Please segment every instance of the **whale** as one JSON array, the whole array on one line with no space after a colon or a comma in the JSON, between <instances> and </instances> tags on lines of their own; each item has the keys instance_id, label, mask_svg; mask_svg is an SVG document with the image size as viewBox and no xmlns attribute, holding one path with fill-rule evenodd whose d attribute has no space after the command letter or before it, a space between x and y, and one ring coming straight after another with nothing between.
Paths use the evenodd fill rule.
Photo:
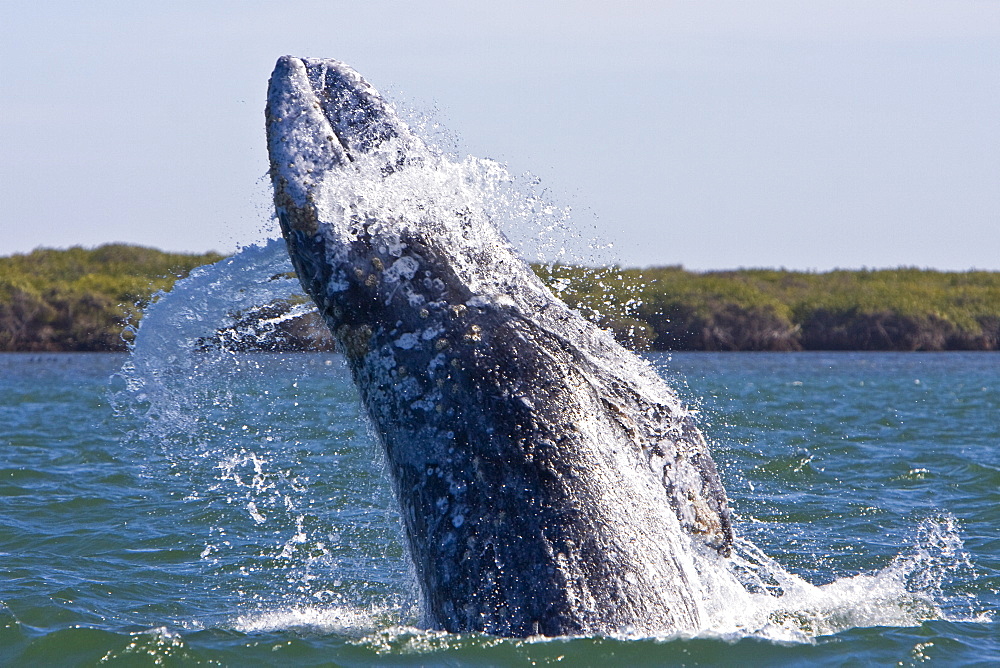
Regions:
<instances>
[{"instance_id":1,"label":"whale","mask_svg":"<svg viewBox=\"0 0 1000 668\"><path fill-rule=\"evenodd\" d=\"M391 477L427 625L451 632L477 632L506 637L695 632L704 621L704 587L699 584L705 560L727 560L734 538L728 501L708 445L689 411L649 364L555 296L536 275L491 218L459 160L429 145L359 73L337 60L286 56L279 58L268 83L265 120L275 212L295 271L344 355Z\"/></svg>"}]
</instances>

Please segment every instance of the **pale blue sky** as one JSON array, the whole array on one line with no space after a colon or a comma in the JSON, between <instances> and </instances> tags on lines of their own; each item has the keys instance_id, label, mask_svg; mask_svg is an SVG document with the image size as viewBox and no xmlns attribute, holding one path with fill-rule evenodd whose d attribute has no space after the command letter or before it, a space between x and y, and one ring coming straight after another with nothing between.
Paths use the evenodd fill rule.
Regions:
<instances>
[{"instance_id":1,"label":"pale blue sky","mask_svg":"<svg viewBox=\"0 0 1000 668\"><path fill-rule=\"evenodd\" d=\"M614 242L613 258L625 265L678 264L697 269L767 266L800 269L914 266L959 270L973 267L1000 270L1000 0L627 2L445 2L231 1L57 2L0 0L0 255L34 249L121 241L183 251L228 250L261 237L269 221L262 106L267 80L276 57L285 53L343 59L403 104L436 109L466 151L538 175L559 204L570 205L579 228Z\"/></svg>"}]
</instances>

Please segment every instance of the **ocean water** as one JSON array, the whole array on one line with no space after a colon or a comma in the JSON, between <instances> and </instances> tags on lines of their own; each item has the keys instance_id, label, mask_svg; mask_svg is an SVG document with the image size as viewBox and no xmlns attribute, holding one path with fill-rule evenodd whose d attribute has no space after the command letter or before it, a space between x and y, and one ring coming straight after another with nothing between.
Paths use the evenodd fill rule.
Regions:
<instances>
[{"instance_id":1,"label":"ocean water","mask_svg":"<svg viewBox=\"0 0 1000 668\"><path fill-rule=\"evenodd\" d=\"M684 637L612 637L515 640L434 632L423 625L392 494L342 358L334 354L158 353L156 368L143 367L143 358L114 354L0 354L0 665L872 665L998 665L1000 648L1000 357L989 353L890 354L880 353L699 353L647 356L698 412L735 510L745 558L769 565L760 581L765 623Z\"/></svg>"}]
</instances>

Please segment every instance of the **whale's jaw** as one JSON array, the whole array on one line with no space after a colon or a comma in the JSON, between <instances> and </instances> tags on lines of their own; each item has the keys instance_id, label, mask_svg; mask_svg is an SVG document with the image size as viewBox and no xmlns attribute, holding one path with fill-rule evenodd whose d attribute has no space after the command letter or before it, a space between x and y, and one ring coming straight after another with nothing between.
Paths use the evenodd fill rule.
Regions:
<instances>
[{"instance_id":1,"label":"whale's jaw","mask_svg":"<svg viewBox=\"0 0 1000 668\"><path fill-rule=\"evenodd\" d=\"M480 631L506 636L697 631L701 623L699 559L707 559L705 545L725 555L733 539L726 497L703 437L671 392L647 365L551 295L486 217L450 162L428 150L369 84L342 62L285 57L278 61L268 91L267 128L276 211L302 286L316 303L348 361L370 419L385 451L427 611L434 624L451 631Z\"/></svg>"},{"instance_id":2,"label":"whale's jaw","mask_svg":"<svg viewBox=\"0 0 1000 668\"><path fill-rule=\"evenodd\" d=\"M396 117L394 112L368 83L349 67L337 61L283 56L278 61L271 78L265 115L271 175L280 222L290 229L312 234L318 230L315 190L322 176L337 168L349 166L358 157L374 153L392 139L413 140L408 130ZM397 154L402 155L402 144Z\"/></svg>"}]
</instances>

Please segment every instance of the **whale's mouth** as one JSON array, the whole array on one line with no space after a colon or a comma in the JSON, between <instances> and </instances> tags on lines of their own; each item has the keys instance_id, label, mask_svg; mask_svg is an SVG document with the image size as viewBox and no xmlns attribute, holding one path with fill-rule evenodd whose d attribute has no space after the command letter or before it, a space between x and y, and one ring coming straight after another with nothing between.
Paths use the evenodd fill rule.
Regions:
<instances>
[{"instance_id":1,"label":"whale's mouth","mask_svg":"<svg viewBox=\"0 0 1000 668\"><path fill-rule=\"evenodd\" d=\"M364 79L353 70L336 60L298 59L305 70L315 101L320 107L334 135L343 149L347 159L353 161L358 154L371 152L392 139L400 137L404 130L396 118L395 113Z\"/></svg>"},{"instance_id":2,"label":"whale's mouth","mask_svg":"<svg viewBox=\"0 0 1000 668\"><path fill-rule=\"evenodd\" d=\"M354 161L359 155L372 152L390 140L409 136L409 132L398 119L393 108L353 69L338 60L283 56L278 60L269 85L267 118L269 133L278 144L294 143L299 146L308 138L318 153L328 153L329 161L323 166L328 168Z\"/></svg>"},{"instance_id":3,"label":"whale's mouth","mask_svg":"<svg viewBox=\"0 0 1000 668\"><path fill-rule=\"evenodd\" d=\"M266 113L266 124L271 175L277 205L285 209L284 221L293 229L314 234L318 229L316 192L324 175L349 166L364 158L374 161L383 174L391 173L404 164L406 158L420 142L399 119L391 105L353 69L338 60L284 56L279 58L269 83Z\"/></svg>"}]
</instances>

